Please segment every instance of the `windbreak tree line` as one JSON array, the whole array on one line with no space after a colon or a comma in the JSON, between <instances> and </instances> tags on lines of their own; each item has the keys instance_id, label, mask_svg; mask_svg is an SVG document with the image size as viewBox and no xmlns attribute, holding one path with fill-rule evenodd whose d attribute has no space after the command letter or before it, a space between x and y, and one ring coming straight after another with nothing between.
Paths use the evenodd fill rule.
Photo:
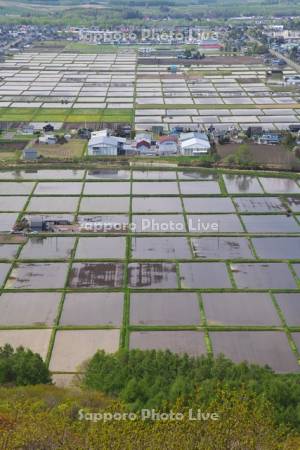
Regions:
<instances>
[{"instance_id":1,"label":"windbreak tree line","mask_svg":"<svg viewBox=\"0 0 300 450\"><path fill-rule=\"evenodd\" d=\"M169 409L180 398L186 406L192 405L195 401L205 406L215 397L215 393L221 388L227 391L244 388L258 398L267 400L274 408L277 423L284 423L300 430L300 375L296 374L279 375L274 373L270 368L244 363L236 364L222 356L215 359L209 356L193 357L175 354L168 351L146 351L136 350L126 351L122 350L115 354L106 354L102 351L97 352L88 364L86 374L84 378L84 385L89 388L101 391L123 401L133 412L144 408Z\"/></svg>"}]
</instances>

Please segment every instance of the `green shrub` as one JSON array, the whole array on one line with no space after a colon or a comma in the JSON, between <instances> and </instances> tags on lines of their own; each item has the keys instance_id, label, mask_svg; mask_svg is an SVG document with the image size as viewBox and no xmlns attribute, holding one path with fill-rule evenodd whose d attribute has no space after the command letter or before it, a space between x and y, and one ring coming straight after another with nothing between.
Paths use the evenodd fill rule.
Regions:
<instances>
[{"instance_id":1,"label":"green shrub","mask_svg":"<svg viewBox=\"0 0 300 450\"><path fill-rule=\"evenodd\" d=\"M30 350L25 350L22 346L14 350L10 345L6 344L5 346L0 348L0 385L7 385L22 386L40 384L47 384L51 382L50 374L47 367L40 356Z\"/></svg>"}]
</instances>

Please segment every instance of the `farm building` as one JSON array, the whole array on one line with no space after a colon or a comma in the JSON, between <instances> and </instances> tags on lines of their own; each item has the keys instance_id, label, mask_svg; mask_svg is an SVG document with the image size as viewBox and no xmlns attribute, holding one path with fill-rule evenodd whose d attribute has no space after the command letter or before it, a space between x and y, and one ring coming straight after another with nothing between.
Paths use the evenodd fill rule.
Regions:
<instances>
[{"instance_id":1,"label":"farm building","mask_svg":"<svg viewBox=\"0 0 300 450\"><path fill-rule=\"evenodd\" d=\"M258 143L263 144L279 144L281 140L280 136L276 134L264 134L258 139Z\"/></svg>"},{"instance_id":2,"label":"farm building","mask_svg":"<svg viewBox=\"0 0 300 450\"><path fill-rule=\"evenodd\" d=\"M37 150L33 148L25 148L22 153L22 159L25 160L34 160L38 159L38 155L39 157Z\"/></svg>"},{"instance_id":3,"label":"farm building","mask_svg":"<svg viewBox=\"0 0 300 450\"><path fill-rule=\"evenodd\" d=\"M178 148L177 137L173 135L169 135L171 136L162 136L159 140L158 149L159 155L176 155L178 152Z\"/></svg>"},{"instance_id":4,"label":"farm building","mask_svg":"<svg viewBox=\"0 0 300 450\"><path fill-rule=\"evenodd\" d=\"M210 143L208 138L205 133L200 133L197 132L193 133L182 133L180 136L180 150L182 155L189 156L196 156L200 154L207 154L210 149Z\"/></svg>"},{"instance_id":5,"label":"farm building","mask_svg":"<svg viewBox=\"0 0 300 450\"><path fill-rule=\"evenodd\" d=\"M52 135L44 135L46 136L41 136L39 139L39 143L42 144L52 145L57 143L57 139L56 136Z\"/></svg>"},{"instance_id":6,"label":"farm building","mask_svg":"<svg viewBox=\"0 0 300 450\"><path fill-rule=\"evenodd\" d=\"M23 134L27 134L31 135L34 134L35 130L34 126L30 124L26 124L21 130L22 135Z\"/></svg>"},{"instance_id":7,"label":"farm building","mask_svg":"<svg viewBox=\"0 0 300 450\"><path fill-rule=\"evenodd\" d=\"M137 134L135 139L136 149L141 153L148 153L151 147L151 136L145 133L140 133L138 134Z\"/></svg>"},{"instance_id":8,"label":"farm building","mask_svg":"<svg viewBox=\"0 0 300 450\"><path fill-rule=\"evenodd\" d=\"M43 127L43 131L46 133L50 132L54 132L55 130L54 126L52 124L48 124Z\"/></svg>"},{"instance_id":9,"label":"farm building","mask_svg":"<svg viewBox=\"0 0 300 450\"><path fill-rule=\"evenodd\" d=\"M122 149L125 143L126 143L126 139L121 137L109 136L107 130L103 130L98 132L93 132L89 141L88 146L88 155L93 156L116 156L121 153L122 153Z\"/></svg>"}]
</instances>

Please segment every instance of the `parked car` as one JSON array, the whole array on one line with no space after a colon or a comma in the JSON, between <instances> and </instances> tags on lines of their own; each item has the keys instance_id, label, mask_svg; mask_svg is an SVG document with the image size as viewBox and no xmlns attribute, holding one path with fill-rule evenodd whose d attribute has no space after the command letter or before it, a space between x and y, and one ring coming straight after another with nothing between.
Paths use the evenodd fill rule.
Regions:
<instances>
[{"instance_id":1,"label":"parked car","mask_svg":"<svg viewBox=\"0 0 300 450\"><path fill-rule=\"evenodd\" d=\"M293 125L289 125L289 130L292 132L296 133L300 131L300 124L291 124Z\"/></svg>"}]
</instances>

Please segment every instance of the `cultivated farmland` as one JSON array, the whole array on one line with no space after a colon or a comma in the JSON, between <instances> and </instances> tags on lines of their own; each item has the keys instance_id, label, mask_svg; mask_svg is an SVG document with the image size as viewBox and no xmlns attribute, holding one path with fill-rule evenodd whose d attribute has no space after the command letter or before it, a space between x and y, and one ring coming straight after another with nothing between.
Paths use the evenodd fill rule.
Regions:
<instances>
[{"instance_id":1,"label":"cultivated farmland","mask_svg":"<svg viewBox=\"0 0 300 450\"><path fill-rule=\"evenodd\" d=\"M295 174L277 175L262 173L223 172L206 169L178 170L142 170L137 167L133 169L64 170L0 171L1 242L0 247L0 344L24 345L40 352L55 374L74 374L83 370L83 364L98 348L113 352L120 348L165 348L194 355L223 353L235 361L246 360L271 367L279 373L298 371L300 324L299 304L300 298L300 181ZM65 218L69 224L56 228L54 232L41 231L23 236L8 234L15 222L24 218Z\"/></svg>"}]
</instances>

